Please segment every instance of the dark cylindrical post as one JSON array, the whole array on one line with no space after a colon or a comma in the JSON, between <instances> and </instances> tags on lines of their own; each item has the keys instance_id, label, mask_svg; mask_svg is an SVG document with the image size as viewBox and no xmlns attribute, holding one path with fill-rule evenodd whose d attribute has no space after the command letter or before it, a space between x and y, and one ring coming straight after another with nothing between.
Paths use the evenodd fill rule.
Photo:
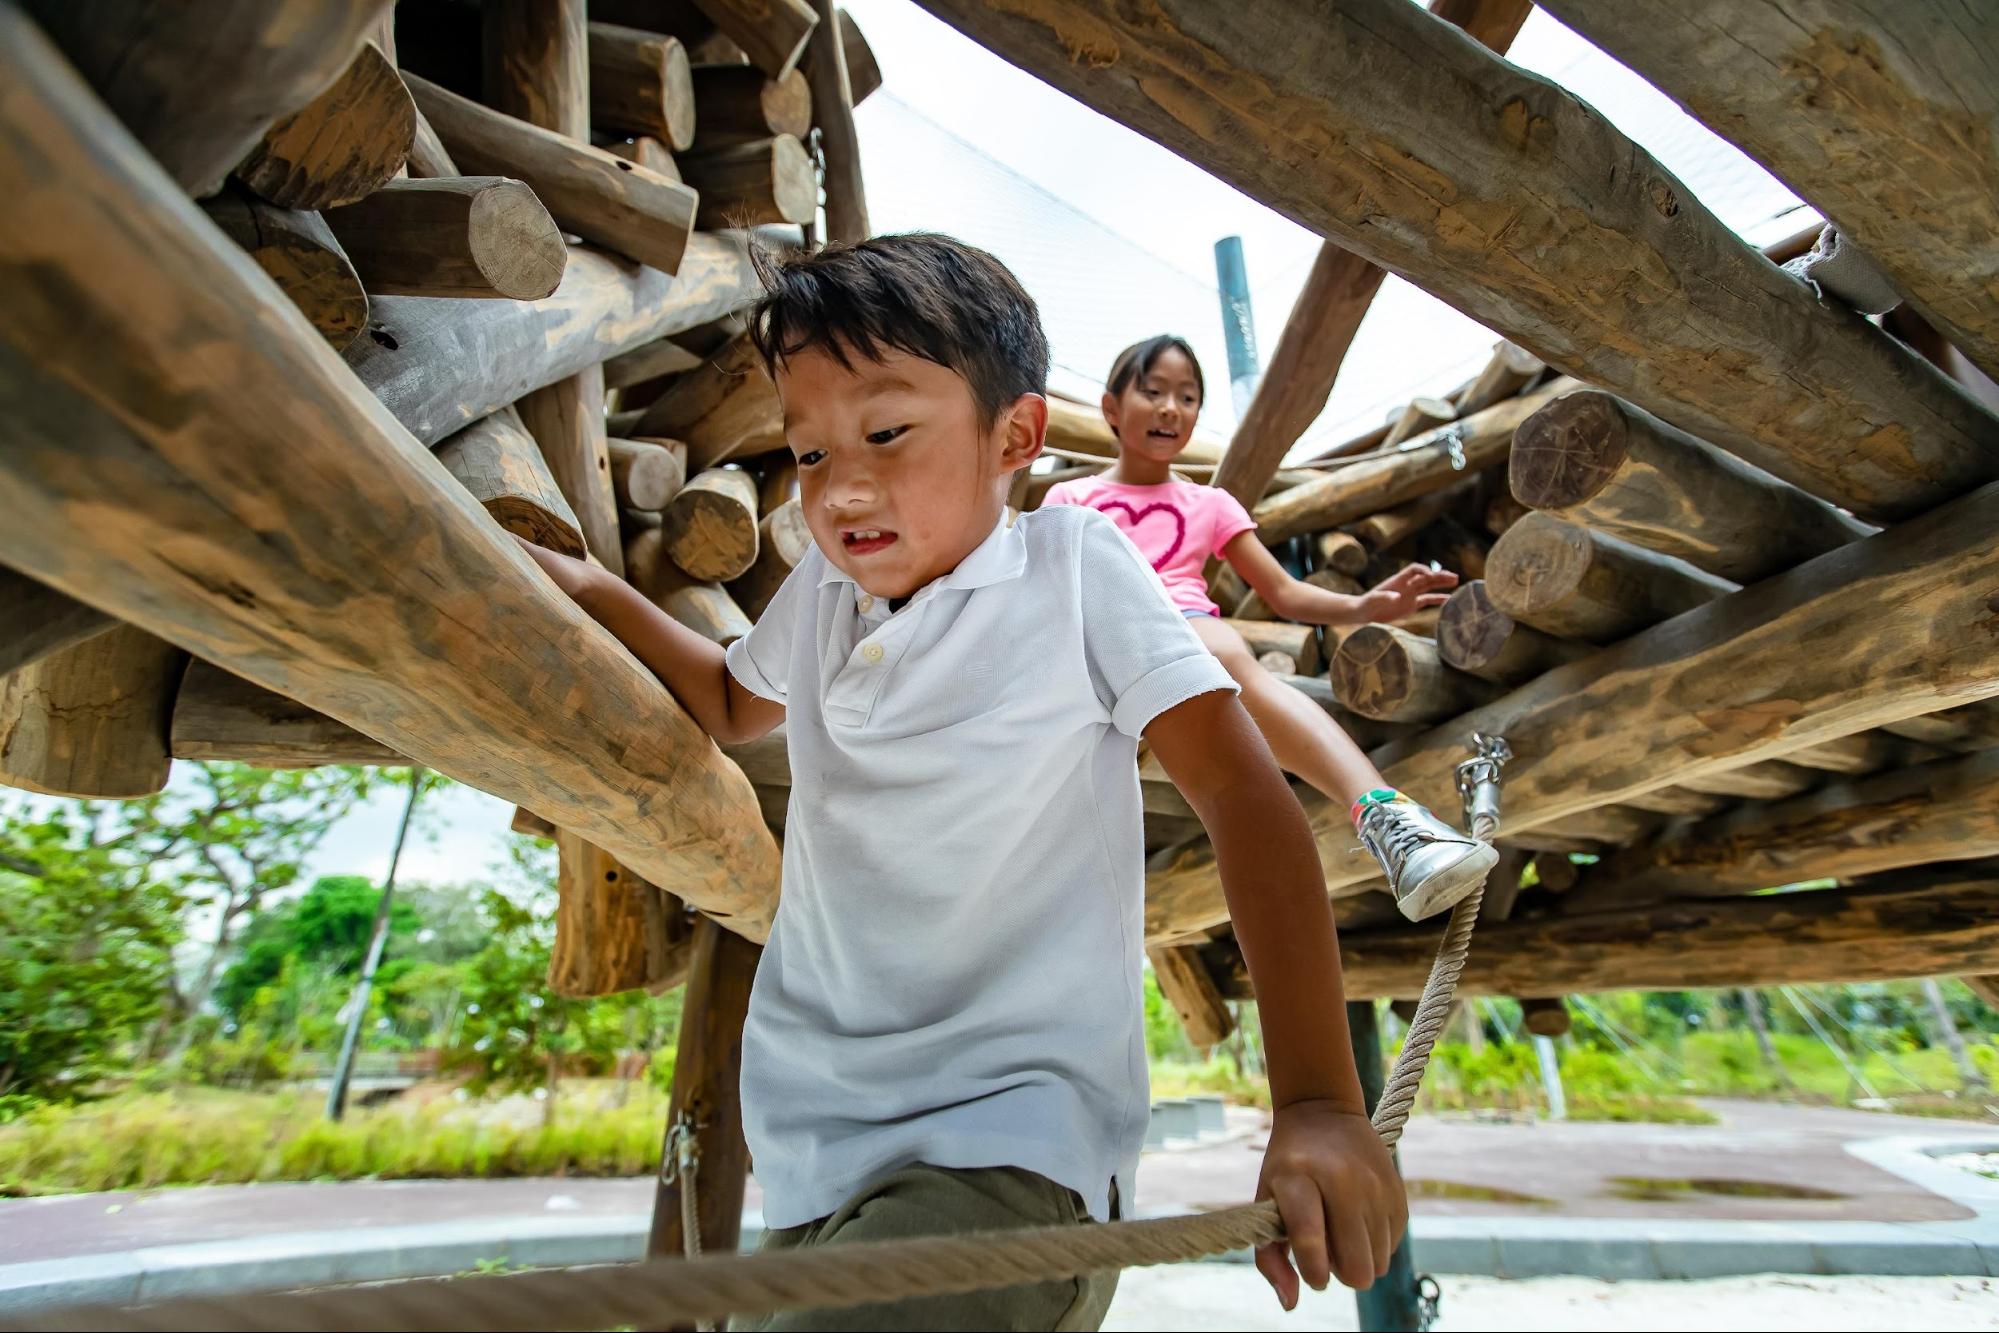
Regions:
<instances>
[{"instance_id":1,"label":"dark cylindrical post","mask_svg":"<svg viewBox=\"0 0 1999 1333\"><path fill-rule=\"evenodd\" d=\"M1388 1273L1367 1289L1356 1293L1359 1329L1364 1333L1412 1333L1423 1328L1419 1293L1406 1236L1394 1251ZM1383 1094L1385 1071L1376 1006L1372 1000L1348 1002L1346 1015L1367 1109L1372 1114Z\"/></svg>"}]
</instances>

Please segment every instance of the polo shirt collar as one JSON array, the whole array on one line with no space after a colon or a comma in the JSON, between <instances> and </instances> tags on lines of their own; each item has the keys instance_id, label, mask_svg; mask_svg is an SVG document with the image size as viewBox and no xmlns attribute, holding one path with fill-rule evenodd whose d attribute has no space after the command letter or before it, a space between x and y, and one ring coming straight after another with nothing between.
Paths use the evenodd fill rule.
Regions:
<instances>
[{"instance_id":1,"label":"polo shirt collar","mask_svg":"<svg viewBox=\"0 0 1999 1333\"><path fill-rule=\"evenodd\" d=\"M991 533L952 570L917 592L917 597L930 589L975 589L1010 580L1023 575L1027 562L1026 538L1014 526L1018 515L1009 510L1004 512ZM820 586L838 582L855 583L853 578L828 559L820 580Z\"/></svg>"}]
</instances>

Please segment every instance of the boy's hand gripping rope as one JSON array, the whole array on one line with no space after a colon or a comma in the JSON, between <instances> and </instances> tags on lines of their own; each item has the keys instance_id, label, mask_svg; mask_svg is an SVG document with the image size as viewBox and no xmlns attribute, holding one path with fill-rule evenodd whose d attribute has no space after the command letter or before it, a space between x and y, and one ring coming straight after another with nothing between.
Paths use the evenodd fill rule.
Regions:
<instances>
[{"instance_id":1,"label":"boy's hand gripping rope","mask_svg":"<svg viewBox=\"0 0 1999 1333\"><path fill-rule=\"evenodd\" d=\"M1281 1241L1284 1235L1275 1202L1261 1202L1190 1216L848 1245L783 1253L706 1257L454 1279L425 1279L300 1294L255 1294L179 1300L134 1308L95 1306L40 1312L24 1320L0 1319L0 1333L24 1330L288 1331L386 1329L537 1330L720 1320L728 1315L847 1306L1073 1278L1112 1269L1192 1260ZM1405 1042L1387 1080L1371 1122L1389 1147L1399 1140L1464 966L1483 893L1482 885L1454 908ZM1512 757L1504 739L1474 734L1474 755L1455 770L1469 833L1489 842L1498 829L1501 767ZM693 1161L682 1158L684 1206L693 1202ZM686 1217L685 1234L696 1237L694 1221Z\"/></svg>"}]
</instances>

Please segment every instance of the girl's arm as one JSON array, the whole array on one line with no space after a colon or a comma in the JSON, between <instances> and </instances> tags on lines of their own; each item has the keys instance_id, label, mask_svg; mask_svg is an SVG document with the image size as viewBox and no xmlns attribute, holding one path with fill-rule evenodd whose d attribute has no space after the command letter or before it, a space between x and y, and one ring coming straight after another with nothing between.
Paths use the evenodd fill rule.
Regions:
<instances>
[{"instance_id":1,"label":"girl's arm","mask_svg":"<svg viewBox=\"0 0 1999 1333\"><path fill-rule=\"evenodd\" d=\"M1412 563L1362 595L1341 594L1295 579L1283 568L1252 531L1241 532L1224 545L1222 555L1276 615L1288 621L1325 625L1374 623L1402 619L1420 609L1441 605L1458 582L1457 574Z\"/></svg>"}]
</instances>

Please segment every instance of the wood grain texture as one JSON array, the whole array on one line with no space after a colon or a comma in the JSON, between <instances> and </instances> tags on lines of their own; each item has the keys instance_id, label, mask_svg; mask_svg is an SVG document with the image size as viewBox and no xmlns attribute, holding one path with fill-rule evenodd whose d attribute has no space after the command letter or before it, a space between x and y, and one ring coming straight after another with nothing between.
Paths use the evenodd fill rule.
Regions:
<instances>
[{"instance_id":1,"label":"wood grain texture","mask_svg":"<svg viewBox=\"0 0 1999 1333\"><path fill-rule=\"evenodd\" d=\"M328 210L324 217L369 292L377 294L480 299L539 300L556 292L566 265L567 249L559 229L533 192L522 182L503 177L453 177L391 181L358 203Z\"/></svg>"},{"instance_id":2,"label":"wood grain texture","mask_svg":"<svg viewBox=\"0 0 1999 1333\"><path fill-rule=\"evenodd\" d=\"M679 568L696 581L712 583L732 581L746 573L756 561L759 545L756 478L737 467L711 468L690 478L662 511L662 526L667 552Z\"/></svg>"},{"instance_id":3,"label":"wood grain texture","mask_svg":"<svg viewBox=\"0 0 1999 1333\"><path fill-rule=\"evenodd\" d=\"M366 326L371 305L361 279L337 237L318 213L280 208L237 188L227 188L201 202L210 220L242 248L282 290L336 351L348 347Z\"/></svg>"},{"instance_id":4,"label":"wood grain texture","mask_svg":"<svg viewBox=\"0 0 1999 1333\"><path fill-rule=\"evenodd\" d=\"M725 647L749 633L752 623L727 589L718 584L693 580L667 555L664 532L659 528L647 528L634 533L625 545L624 559L627 576L637 589L677 621Z\"/></svg>"},{"instance_id":5,"label":"wood grain texture","mask_svg":"<svg viewBox=\"0 0 1999 1333\"><path fill-rule=\"evenodd\" d=\"M1486 590L1494 605L1510 617L1558 637L1606 644L1729 593L1734 585L1685 564L1537 511L1514 523L1492 548L1486 571Z\"/></svg>"},{"instance_id":6,"label":"wood grain texture","mask_svg":"<svg viewBox=\"0 0 1999 1333\"><path fill-rule=\"evenodd\" d=\"M1541 358L1866 519L1910 516L1999 476L1999 424L1935 371L1852 312L1833 307L1736 238L1655 159L1571 93L1500 58L1403 0L1349 0L1333 9L1296 0L1161 0L1139 12L1101 0L1020 0L1001 9L972 0L924 0L925 7L1001 55L1331 240L1414 282Z\"/></svg>"},{"instance_id":7,"label":"wood grain texture","mask_svg":"<svg viewBox=\"0 0 1999 1333\"><path fill-rule=\"evenodd\" d=\"M0 566L0 625L6 628L0 635L0 677L4 677L44 658L114 628L116 619L25 575Z\"/></svg>"},{"instance_id":8,"label":"wood grain texture","mask_svg":"<svg viewBox=\"0 0 1999 1333\"><path fill-rule=\"evenodd\" d=\"M1494 605L1483 580L1472 580L1455 591L1440 611L1436 637L1439 654L1447 665L1480 678L1502 684L1517 684L1588 654L1591 645L1558 638L1517 621Z\"/></svg>"},{"instance_id":9,"label":"wood grain texture","mask_svg":"<svg viewBox=\"0 0 1999 1333\"><path fill-rule=\"evenodd\" d=\"M785 580L811 548L813 540L797 498L787 498L764 515L759 522L757 557L749 570L731 584L729 590L752 623L759 618Z\"/></svg>"},{"instance_id":10,"label":"wood grain texture","mask_svg":"<svg viewBox=\"0 0 1999 1333\"><path fill-rule=\"evenodd\" d=\"M1157 946L1146 951L1160 989L1179 1017L1189 1042L1203 1052L1226 1039L1235 1028L1233 1017L1196 949L1188 946Z\"/></svg>"},{"instance_id":11,"label":"wood grain texture","mask_svg":"<svg viewBox=\"0 0 1999 1333\"><path fill-rule=\"evenodd\" d=\"M820 20L812 5L803 0L694 0L701 12L745 53L751 62L771 78L781 78L797 66Z\"/></svg>"},{"instance_id":12,"label":"wood grain texture","mask_svg":"<svg viewBox=\"0 0 1999 1333\"><path fill-rule=\"evenodd\" d=\"M1437 642L1383 624L1361 625L1342 640L1332 659L1330 673L1334 695L1345 707L1363 716L1394 722L1436 722L1488 701L1497 693L1493 685L1453 668L1440 657Z\"/></svg>"},{"instance_id":13,"label":"wood grain texture","mask_svg":"<svg viewBox=\"0 0 1999 1333\"><path fill-rule=\"evenodd\" d=\"M415 116L415 132L407 163L408 172L412 178L429 179L460 176L459 169L426 117L419 110Z\"/></svg>"},{"instance_id":14,"label":"wood grain texture","mask_svg":"<svg viewBox=\"0 0 1999 1333\"><path fill-rule=\"evenodd\" d=\"M657 441L621 439L610 439L608 443L612 479L617 501L624 508L653 512L662 510L685 483L685 464L674 450Z\"/></svg>"},{"instance_id":15,"label":"wood grain texture","mask_svg":"<svg viewBox=\"0 0 1999 1333\"><path fill-rule=\"evenodd\" d=\"M170 769L168 729L172 703L187 654L135 626L121 625L57 651L0 679L0 784L56 796L84 798L137 798L163 791Z\"/></svg>"},{"instance_id":16,"label":"wood grain texture","mask_svg":"<svg viewBox=\"0 0 1999 1333\"><path fill-rule=\"evenodd\" d=\"M590 110L593 129L653 137L673 151L685 150L695 142L698 114L690 65L684 45L674 37L615 24L591 22L588 29Z\"/></svg>"},{"instance_id":17,"label":"wood grain texture","mask_svg":"<svg viewBox=\"0 0 1999 1333\"><path fill-rule=\"evenodd\" d=\"M392 60L372 42L363 44L340 78L304 107L273 125L235 171L239 179L259 196L282 208L324 209L361 200L395 177L406 163L415 135L415 108Z\"/></svg>"},{"instance_id":18,"label":"wood grain texture","mask_svg":"<svg viewBox=\"0 0 1999 1333\"><path fill-rule=\"evenodd\" d=\"M804 140L812 126L812 91L803 73L795 69L780 80L771 79L753 66L703 65L691 75L700 147L703 151L785 135Z\"/></svg>"},{"instance_id":19,"label":"wood grain texture","mask_svg":"<svg viewBox=\"0 0 1999 1333\"><path fill-rule=\"evenodd\" d=\"M1253 654L1276 652L1286 654L1295 662L1300 673L1308 676L1317 674L1325 666L1314 627L1286 622L1224 618L1224 622L1242 636Z\"/></svg>"},{"instance_id":20,"label":"wood grain texture","mask_svg":"<svg viewBox=\"0 0 1999 1333\"><path fill-rule=\"evenodd\" d=\"M587 33L586 0L498 0L481 6L484 102L508 116L587 144L590 132L590 66Z\"/></svg>"},{"instance_id":21,"label":"wood grain texture","mask_svg":"<svg viewBox=\"0 0 1999 1333\"><path fill-rule=\"evenodd\" d=\"M726 343L706 364L680 377L644 412L634 433L678 439L689 445L689 470L698 474L727 459L767 452L784 446L782 406L773 383L748 336L739 334Z\"/></svg>"},{"instance_id":22,"label":"wood grain texture","mask_svg":"<svg viewBox=\"0 0 1999 1333\"><path fill-rule=\"evenodd\" d=\"M858 106L883 85L883 76L877 59L861 28L848 11L838 10L842 49L849 77L851 105Z\"/></svg>"},{"instance_id":23,"label":"wood grain texture","mask_svg":"<svg viewBox=\"0 0 1999 1333\"><path fill-rule=\"evenodd\" d=\"M604 361L604 371L607 390L628 388L667 376L678 375L697 368L704 361L699 354L683 347L672 338L661 338Z\"/></svg>"},{"instance_id":24,"label":"wood grain texture","mask_svg":"<svg viewBox=\"0 0 1999 1333\"><path fill-rule=\"evenodd\" d=\"M854 89L833 0L808 0L818 22L809 38L804 67L810 86L813 122L819 132L819 152L823 160L827 240L850 243L866 239L871 233L859 141L853 118Z\"/></svg>"},{"instance_id":25,"label":"wood grain texture","mask_svg":"<svg viewBox=\"0 0 1999 1333\"><path fill-rule=\"evenodd\" d=\"M611 854L578 836L558 829L555 839L558 855L556 933L547 975L548 988L557 995L580 997L612 995L641 988L649 982L649 916L645 896L655 891L641 879L630 875Z\"/></svg>"},{"instance_id":26,"label":"wood grain texture","mask_svg":"<svg viewBox=\"0 0 1999 1333\"><path fill-rule=\"evenodd\" d=\"M574 514L589 552L615 574L623 576L622 549L605 422L602 367L594 366L523 396L516 406L522 424L537 443L551 475Z\"/></svg>"},{"instance_id":27,"label":"wood grain texture","mask_svg":"<svg viewBox=\"0 0 1999 1333\"><path fill-rule=\"evenodd\" d=\"M606 152L655 172L668 180L678 182L682 180L678 165L670 149L656 137L642 135L626 140L614 140L598 145Z\"/></svg>"},{"instance_id":28,"label":"wood grain texture","mask_svg":"<svg viewBox=\"0 0 1999 1333\"><path fill-rule=\"evenodd\" d=\"M449 437L436 447L434 455L502 528L546 548L578 558L585 556L586 542L576 514L559 487L537 443L514 408L509 405Z\"/></svg>"},{"instance_id":29,"label":"wood grain texture","mask_svg":"<svg viewBox=\"0 0 1999 1333\"><path fill-rule=\"evenodd\" d=\"M753 792L657 682L566 598L351 374L259 271L226 243L11 8L0 14L0 200L7 200L0 256L0 432L0 561L374 737L410 759L557 820L741 931L762 935L777 894L777 851L757 816Z\"/></svg>"},{"instance_id":30,"label":"wood grain texture","mask_svg":"<svg viewBox=\"0 0 1999 1333\"><path fill-rule=\"evenodd\" d=\"M809 154L797 139L787 134L772 138L686 153L678 161L684 181L701 194L695 224L705 229L743 228L767 224L808 223L815 217L819 200L816 170Z\"/></svg>"},{"instance_id":31,"label":"wood grain texture","mask_svg":"<svg viewBox=\"0 0 1999 1333\"><path fill-rule=\"evenodd\" d=\"M1503 341L1495 345L1493 357L1474 379L1454 397L1453 405L1458 416L1468 415L1515 396L1544 373L1547 367L1538 356L1511 343Z\"/></svg>"},{"instance_id":32,"label":"wood grain texture","mask_svg":"<svg viewBox=\"0 0 1999 1333\"><path fill-rule=\"evenodd\" d=\"M189 661L171 708L170 749L173 759L240 762L266 768L298 768L333 764L400 765L409 762L389 747L299 703L197 658Z\"/></svg>"},{"instance_id":33,"label":"wood grain texture","mask_svg":"<svg viewBox=\"0 0 1999 1333\"><path fill-rule=\"evenodd\" d=\"M1430 396L1418 396L1409 403L1391 424L1382 447L1391 447L1415 435L1428 432L1455 419L1457 414L1452 399Z\"/></svg>"}]
</instances>

